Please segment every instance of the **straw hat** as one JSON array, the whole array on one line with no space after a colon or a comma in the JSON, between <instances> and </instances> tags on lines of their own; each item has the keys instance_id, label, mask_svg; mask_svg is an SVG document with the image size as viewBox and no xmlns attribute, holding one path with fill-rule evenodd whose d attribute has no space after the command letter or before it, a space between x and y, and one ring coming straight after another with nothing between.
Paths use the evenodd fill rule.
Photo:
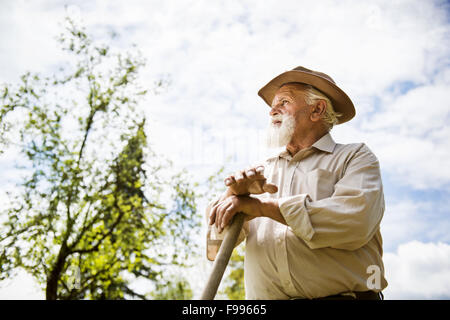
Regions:
<instances>
[{"instance_id":1,"label":"straw hat","mask_svg":"<svg viewBox=\"0 0 450 320\"><path fill-rule=\"evenodd\" d=\"M350 120L355 116L355 109L353 104L349 97L345 93L344 91L339 88L331 77L323 73L315 71L300 66L283 73L273 79L262 88L259 90L258 94L270 107L277 90L284 84L292 82L298 82L311 85L327 96L332 102L334 110L342 114L342 116L338 118L338 124L341 124Z\"/></svg>"}]
</instances>

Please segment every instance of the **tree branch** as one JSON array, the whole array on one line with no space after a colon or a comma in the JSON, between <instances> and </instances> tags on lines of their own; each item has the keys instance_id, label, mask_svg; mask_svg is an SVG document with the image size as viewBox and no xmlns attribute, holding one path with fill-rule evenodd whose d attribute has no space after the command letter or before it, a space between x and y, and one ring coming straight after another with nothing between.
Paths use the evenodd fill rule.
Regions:
<instances>
[{"instance_id":1,"label":"tree branch","mask_svg":"<svg viewBox=\"0 0 450 320\"><path fill-rule=\"evenodd\" d=\"M102 236L94 246L88 249L71 250L71 253L77 253L82 254L97 251L100 245L106 237L107 237L112 234L116 227L120 222L124 214L124 213L120 208L117 203L117 198L115 198L114 205L118 210L119 211L119 215L117 219L113 224L107 233Z\"/></svg>"},{"instance_id":2,"label":"tree branch","mask_svg":"<svg viewBox=\"0 0 450 320\"><path fill-rule=\"evenodd\" d=\"M137 297L143 300L147 300L147 297L145 295L141 294L138 293L129 288L129 287L125 285L121 288L125 291L124 292L134 297Z\"/></svg>"}]
</instances>

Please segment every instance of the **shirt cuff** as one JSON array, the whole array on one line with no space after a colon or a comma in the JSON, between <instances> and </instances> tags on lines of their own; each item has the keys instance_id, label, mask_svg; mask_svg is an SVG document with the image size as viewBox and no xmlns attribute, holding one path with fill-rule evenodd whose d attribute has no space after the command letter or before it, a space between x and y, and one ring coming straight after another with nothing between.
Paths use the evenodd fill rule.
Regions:
<instances>
[{"instance_id":1,"label":"shirt cuff","mask_svg":"<svg viewBox=\"0 0 450 320\"><path fill-rule=\"evenodd\" d=\"M278 204L280 211L286 222L291 228L294 233L299 237L307 241L311 240L315 232L310 220L308 212L306 206L306 201L311 201L310 197L306 194L293 195L295 196L282 197L278 199Z\"/></svg>"}]
</instances>

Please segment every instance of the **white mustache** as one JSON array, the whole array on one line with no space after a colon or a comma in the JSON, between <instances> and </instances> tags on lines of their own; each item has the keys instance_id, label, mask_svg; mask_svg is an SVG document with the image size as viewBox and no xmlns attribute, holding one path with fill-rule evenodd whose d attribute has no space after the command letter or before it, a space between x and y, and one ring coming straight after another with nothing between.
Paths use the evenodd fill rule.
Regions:
<instances>
[{"instance_id":1,"label":"white mustache","mask_svg":"<svg viewBox=\"0 0 450 320\"><path fill-rule=\"evenodd\" d=\"M277 121L281 121L282 122L287 118L289 117L287 115L277 114L278 115L271 116L270 121L271 125L272 124Z\"/></svg>"},{"instance_id":2,"label":"white mustache","mask_svg":"<svg viewBox=\"0 0 450 320\"><path fill-rule=\"evenodd\" d=\"M271 117L271 121L267 133L267 138L266 143L269 148L276 148L284 146L288 144L291 139L294 132L295 126L295 118L287 114L283 115L278 114ZM281 124L277 125L273 123L280 120Z\"/></svg>"}]
</instances>

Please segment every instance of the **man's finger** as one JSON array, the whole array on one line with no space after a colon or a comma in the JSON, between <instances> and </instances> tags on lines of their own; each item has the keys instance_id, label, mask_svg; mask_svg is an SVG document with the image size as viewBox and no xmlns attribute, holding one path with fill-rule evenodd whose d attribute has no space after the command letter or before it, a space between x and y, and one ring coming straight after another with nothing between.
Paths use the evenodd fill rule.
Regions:
<instances>
[{"instance_id":1,"label":"man's finger","mask_svg":"<svg viewBox=\"0 0 450 320\"><path fill-rule=\"evenodd\" d=\"M212 209L210 213L209 220L209 225L210 225L214 224L216 216L216 212L218 205L217 203Z\"/></svg>"},{"instance_id":2,"label":"man's finger","mask_svg":"<svg viewBox=\"0 0 450 320\"><path fill-rule=\"evenodd\" d=\"M278 191L278 187L276 185L265 182L263 186L262 187L265 192L272 193L276 193Z\"/></svg>"},{"instance_id":3,"label":"man's finger","mask_svg":"<svg viewBox=\"0 0 450 320\"><path fill-rule=\"evenodd\" d=\"M257 174L264 175L264 166L257 166L255 169Z\"/></svg>"},{"instance_id":4,"label":"man's finger","mask_svg":"<svg viewBox=\"0 0 450 320\"><path fill-rule=\"evenodd\" d=\"M215 213L215 218L214 223L216 228L218 228L219 224L220 217L221 211L220 211L223 204L223 202L220 202L217 206Z\"/></svg>"},{"instance_id":5,"label":"man's finger","mask_svg":"<svg viewBox=\"0 0 450 320\"><path fill-rule=\"evenodd\" d=\"M216 228L218 229L220 225L221 217L222 213L222 209L225 204L224 202L220 202L217 206L217 208L215 214L215 219L214 223Z\"/></svg>"},{"instance_id":6,"label":"man's finger","mask_svg":"<svg viewBox=\"0 0 450 320\"><path fill-rule=\"evenodd\" d=\"M232 206L232 203L227 203L227 205L222 207L221 210L220 215L220 219L218 222L218 227L219 233L222 233L223 230L227 224L226 224L224 219L228 214L228 208L229 210Z\"/></svg>"},{"instance_id":7,"label":"man's finger","mask_svg":"<svg viewBox=\"0 0 450 320\"><path fill-rule=\"evenodd\" d=\"M230 186L236 183L235 179L233 175L231 175L225 179L224 182L226 186Z\"/></svg>"},{"instance_id":8,"label":"man's finger","mask_svg":"<svg viewBox=\"0 0 450 320\"><path fill-rule=\"evenodd\" d=\"M216 227L219 233L221 233L223 230L223 226L222 228L223 222L223 218L225 214L226 211L231 204L230 203L226 203L220 207L216 218Z\"/></svg>"},{"instance_id":9,"label":"man's finger","mask_svg":"<svg viewBox=\"0 0 450 320\"><path fill-rule=\"evenodd\" d=\"M246 177L244 171L237 171L235 175L235 179L237 183L238 183L244 179Z\"/></svg>"},{"instance_id":10,"label":"man's finger","mask_svg":"<svg viewBox=\"0 0 450 320\"><path fill-rule=\"evenodd\" d=\"M245 172L248 178L254 178L252 177L256 176L256 172L255 168L249 168L251 169L247 169Z\"/></svg>"},{"instance_id":11,"label":"man's finger","mask_svg":"<svg viewBox=\"0 0 450 320\"><path fill-rule=\"evenodd\" d=\"M221 231L227 226L234 215L235 214L235 210L233 206L229 206L224 212L221 223L220 228L221 228L219 232L223 232Z\"/></svg>"}]
</instances>

